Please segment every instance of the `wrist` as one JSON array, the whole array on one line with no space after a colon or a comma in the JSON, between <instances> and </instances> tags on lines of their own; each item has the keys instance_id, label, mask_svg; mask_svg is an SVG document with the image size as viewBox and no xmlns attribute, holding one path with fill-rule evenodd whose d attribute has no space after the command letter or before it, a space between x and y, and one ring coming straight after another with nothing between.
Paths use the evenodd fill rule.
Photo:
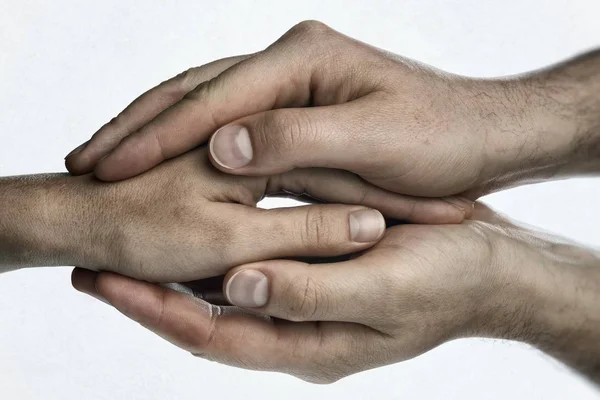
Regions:
<instances>
[{"instance_id":1,"label":"wrist","mask_svg":"<svg viewBox=\"0 0 600 400\"><path fill-rule=\"evenodd\" d=\"M555 242L551 247L538 249L535 253L523 253L524 257L516 257L512 260L506 260L506 256L502 256L501 267L497 268L500 272L486 289L484 299L479 303L474 318L470 321L468 336L490 337L525 342L590 375L600 368L600 348L597 344L597 338L600 333L600 315L598 311L598 294L600 290L600 255L592 251L569 244ZM504 249L507 255L509 249Z\"/></svg>"},{"instance_id":2,"label":"wrist","mask_svg":"<svg viewBox=\"0 0 600 400\"><path fill-rule=\"evenodd\" d=\"M0 212L1 238L0 249L1 265L14 269L29 267L75 265L84 265L89 260L92 241L90 237L91 228L90 219L90 205L81 189L85 188L81 184L82 179L59 174L9 178L5 178L2 183L1 195L3 208Z\"/></svg>"},{"instance_id":3,"label":"wrist","mask_svg":"<svg viewBox=\"0 0 600 400\"><path fill-rule=\"evenodd\" d=\"M492 115L487 121L479 121L480 126L485 126L486 142L486 164L482 168L480 184L492 191L518 185L600 172L600 84L600 60L597 68L587 72L580 62L574 62L530 75L501 80L491 80L479 82L477 91L490 95L479 101L482 115Z\"/></svg>"},{"instance_id":4,"label":"wrist","mask_svg":"<svg viewBox=\"0 0 600 400\"><path fill-rule=\"evenodd\" d=\"M570 130L564 132L571 141L566 147L568 163L565 167L559 171L559 177L565 177L600 172L600 52L593 52L582 56L550 70L538 74L531 79L542 89L548 104L554 103L554 113L566 121L570 122Z\"/></svg>"},{"instance_id":5,"label":"wrist","mask_svg":"<svg viewBox=\"0 0 600 400\"><path fill-rule=\"evenodd\" d=\"M0 243L2 263L3 268L17 269L25 267L58 265L65 257L65 237L60 228L60 210L64 203L53 201L52 196L52 183L61 177L48 176L2 178L1 183L1 189L0 232L1 238Z\"/></svg>"},{"instance_id":6,"label":"wrist","mask_svg":"<svg viewBox=\"0 0 600 400\"><path fill-rule=\"evenodd\" d=\"M55 204L59 204L54 214L55 223L54 228L58 237L62 238L57 244L57 251L61 256L61 265L78 266L90 269L106 268L116 261L111 256L115 237L113 231L123 219L114 216L112 211L115 207L107 208L105 204L120 204L114 197L110 198L113 191L114 185L108 184L98 184L97 180L90 175L76 177L66 176L60 181L56 181L48 191L48 201Z\"/></svg>"},{"instance_id":7,"label":"wrist","mask_svg":"<svg viewBox=\"0 0 600 400\"><path fill-rule=\"evenodd\" d=\"M536 293L536 300L532 308L529 334L522 340L555 357L596 380L600 379L600 347L597 339L600 334L600 319L598 293L600 293L600 259L597 254L578 249L583 255L575 262L562 260L555 265L549 278L545 280L545 285L539 287Z\"/></svg>"}]
</instances>

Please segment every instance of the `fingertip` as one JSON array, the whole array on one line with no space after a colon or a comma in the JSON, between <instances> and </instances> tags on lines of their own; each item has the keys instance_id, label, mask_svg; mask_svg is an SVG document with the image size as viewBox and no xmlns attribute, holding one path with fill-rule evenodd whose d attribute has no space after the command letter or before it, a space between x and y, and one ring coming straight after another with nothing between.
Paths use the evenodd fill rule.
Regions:
<instances>
[{"instance_id":1,"label":"fingertip","mask_svg":"<svg viewBox=\"0 0 600 400\"><path fill-rule=\"evenodd\" d=\"M243 127L233 126L231 130L230 126L226 126L217 130L210 138L208 142L208 157L213 166L224 173L236 175L250 175L253 152L247 129ZM241 134L235 132L241 130Z\"/></svg>"},{"instance_id":2,"label":"fingertip","mask_svg":"<svg viewBox=\"0 0 600 400\"><path fill-rule=\"evenodd\" d=\"M76 155L82 152L87 146L89 142L89 140L85 142L77 147L69 153L67 155L65 158L65 159Z\"/></svg>"},{"instance_id":3,"label":"fingertip","mask_svg":"<svg viewBox=\"0 0 600 400\"><path fill-rule=\"evenodd\" d=\"M370 243L378 241L383 235L385 231L386 225L384 216L378 210L366 208L354 211L349 214L348 221L351 241L361 243Z\"/></svg>"},{"instance_id":4,"label":"fingertip","mask_svg":"<svg viewBox=\"0 0 600 400\"><path fill-rule=\"evenodd\" d=\"M269 296L269 281L266 275L259 270L255 269L244 268L232 275L224 286L224 293L227 300L232 304L240 307L249 308L260 308L267 304Z\"/></svg>"},{"instance_id":5,"label":"fingertip","mask_svg":"<svg viewBox=\"0 0 600 400\"><path fill-rule=\"evenodd\" d=\"M245 126L233 124L227 125L217 130L211 137L209 145L209 151L214 161L223 168L231 170L243 167L249 164L252 160L254 154L249 132Z\"/></svg>"},{"instance_id":6,"label":"fingertip","mask_svg":"<svg viewBox=\"0 0 600 400\"><path fill-rule=\"evenodd\" d=\"M68 172L72 175L77 176L86 174L92 172L93 167L81 157L81 154L77 154L69 156L65 159L65 166Z\"/></svg>"},{"instance_id":7,"label":"fingertip","mask_svg":"<svg viewBox=\"0 0 600 400\"><path fill-rule=\"evenodd\" d=\"M73 287L80 292L84 293L93 297L107 304L110 304L105 297L101 295L97 287L97 281L100 273L80 268L75 268L72 273L71 278L71 282Z\"/></svg>"},{"instance_id":8,"label":"fingertip","mask_svg":"<svg viewBox=\"0 0 600 400\"><path fill-rule=\"evenodd\" d=\"M97 291L95 287L95 283L98 273L96 272L77 267L73 269L71 276L71 282L73 287L77 290L86 294L90 294Z\"/></svg>"},{"instance_id":9,"label":"fingertip","mask_svg":"<svg viewBox=\"0 0 600 400\"><path fill-rule=\"evenodd\" d=\"M475 202L470 202L470 205L465 208L465 219L469 219L473 217L474 212L475 208Z\"/></svg>"},{"instance_id":10,"label":"fingertip","mask_svg":"<svg viewBox=\"0 0 600 400\"><path fill-rule=\"evenodd\" d=\"M456 209L460 213L455 212L456 215L460 214L461 218L455 223L459 223L466 219L470 218L472 216L474 208L474 201L466 198L460 197L449 197L441 199L446 203L450 205Z\"/></svg>"},{"instance_id":11,"label":"fingertip","mask_svg":"<svg viewBox=\"0 0 600 400\"><path fill-rule=\"evenodd\" d=\"M93 168L89 160L86 156L89 145L92 140L88 140L70 152L65 158L65 165L68 171L73 175L82 175L90 172Z\"/></svg>"},{"instance_id":12,"label":"fingertip","mask_svg":"<svg viewBox=\"0 0 600 400\"><path fill-rule=\"evenodd\" d=\"M264 146L258 146L254 138L252 118L246 118L238 122L234 122L228 125L222 127L212 134L207 144L209 159L213 166L223 172L234 175L253 176L267 176L282 173L293 169L294 166L286 165L289 161L289 157L279 155L274 163L269 155L270 148L265 151Z\"/></svg>"},{"instance_id":13,"label":"fingertip","mask_svg":"<svg viewBox=\"0 0 600 400\"><path fill-rule=\"evenodd\" d=\"M268 306L271 292L271 287L277 276L278 271L294 269L310 265L303 262L291 260L270 260L246 264L230 269L224 278L222 290L226 300L231 304L239 307L253 309L261 309Z\"/></svg>"},{"instance_id":14,"label":"fingertip","mask_svg":"<svg viewBox=\"0 0 600 400\"><path fill-rule=\"evenodd\" d=\"M222 290L226 297L230 283L233 277L237 274L243 270L251 269L254 270L259 270L263 267L266 267L271 261L260 261L258 262L254 262L241 265L232 268L224 275L222 285Z\"/></svg>"}]
</instances>

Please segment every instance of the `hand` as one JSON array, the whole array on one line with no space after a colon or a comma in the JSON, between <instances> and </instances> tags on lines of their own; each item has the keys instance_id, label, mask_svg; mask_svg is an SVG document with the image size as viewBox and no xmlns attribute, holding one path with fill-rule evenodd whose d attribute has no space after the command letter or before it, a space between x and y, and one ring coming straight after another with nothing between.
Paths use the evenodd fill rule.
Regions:
<instances>
[{"instance_id":1,"label":"hand","mask_svg":"<svg viewBox=\"0 0 600 400\"><path fill-rule=\"evenodd\" d=\"M471 336L494 337L526 341L589 373L594 372L599 380L600 350L596 340L600 330L597 295L600 288L600 265L598 255L557 238L517 226L478 203L473 219L460 225L431 226L403 225L390 228L378 244L352 260L340 263L313 265L294 261L272 260L240 266L230 271L224 279L223 290L229 302L242 308L221 308L173 291L109 273L97 274L75 270L72 277L75 288L105 300L129 317L168 340L197 355L228 364L254 369L285 372L312 382L331 382L356 372L409 359L452 339ZM265 319L262 314L273 316L278 319Z\"/></svg>"},{"instance_id":2,"label":"hand","mask_svg":"<svg viewBox=\"0 0 600 400\"><path fill-rule=\"evenodd\" d=\"M378 208L386 217L411 219L425 221L429 219L459 222L465 216L462 210L441 200L425 199L418 201L390 193L369 184L349 172L321 169L304 169L265 178L237 177L223 174L210 165L205 146L166 163L137 178L117 183L101 183L90 175L77 178L65 177L75 184L70 193L51 203L75 203L68 218L84 228L78 242L87 246L88 251L68 265L78 265L95 270L107 269L145 280L165 282L184 281L223 274L230 268L243 263L281 257L328 256L352 253L368 248L381 238L386 227L380 211L368 209L363 205ZM282 192L308 195L326 201L361 204L357 205L317 205L269 210L261 210L254 207L263 196Z\"/></svg>"},{"instance_id":3,"label":"hand","mask_svg":"<svg viewBox=\"0 0 600 400\"><path fill-rule=\"evenodd\" d=\"M220 60L191 70L162 84L140 97L121 114L95 134L91 141L67 158L68 170L75 174L94 172L100 179L111 181L132 177L207 141L211 135L211 159L216 167L231 174L268 175L302 167L327 167L347 170L384 189L404 194L433 197L462 195L472 199L498 189L559 174L574 155L582 139L575 136L588 134L587 117L578 114L567 89L575 85L558 80L561 73L554 71L504 79L471 79L449 74L374 48L340 34L320 23L308 21L297 25L271 46L257 54ZM586 88L577 88L574 93L583 93Z\"/></svg>"}]
</instances>

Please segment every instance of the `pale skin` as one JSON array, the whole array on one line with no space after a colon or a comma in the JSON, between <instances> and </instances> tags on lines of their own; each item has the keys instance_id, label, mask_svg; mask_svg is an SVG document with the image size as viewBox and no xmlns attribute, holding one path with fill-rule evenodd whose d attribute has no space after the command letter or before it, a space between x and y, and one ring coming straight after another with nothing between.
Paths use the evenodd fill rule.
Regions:
<instances>
[{"instance_id":1,"label":"pale skin","mask_svg":"<svg viewBox=\"0 0 600 400\"><path fill-rule=\"evenodd\" d=\"M344 36L317 22L305 22L295 27L266 50L253 55L230 58L192 69L146 93L67 158L67 168L76 175L93 173L104 181L119 181L153 170L123 183L133 182L163 167L158 165L207 142L211 164L231 177L265 177L319 167L322 174L346 172L341 176L331 176L328 185L358 178L373 190L385 190L385 199L368 194L357 203L384 211L391 194L419 197L411 204L427 204L424 197L448 199L434 205L436 210L447 210L448 201L460 209L459 220L470 215L469 202L484 194L525 183L597 173L600 168L600 57L593 53L558 66L517 77L488 80L459 77L386 53ZM471 218L458 225L403 225L389 228L382 237L360 248L344 247L323 256L366 250L344 262L313 265L291 260L243 260L223 278L223 293L232 307L220 307L155 285L108 272L97 273L76 269L72 277L75 288L104 300L148 328L194 354L246 368L286 372L312 382L331 382L355 372L412 358L450 339L475 336L496 337L525 341L553 355L599 383L600 379L600 271L599 253L511 222L478 203ZM308 251L265 258L318 255ZM329 197L324 200L355 204L358 200ZM423 214L415 222L429 222ZM461 222L446 216L444 222Z\"/></svg>"}]
</instances>

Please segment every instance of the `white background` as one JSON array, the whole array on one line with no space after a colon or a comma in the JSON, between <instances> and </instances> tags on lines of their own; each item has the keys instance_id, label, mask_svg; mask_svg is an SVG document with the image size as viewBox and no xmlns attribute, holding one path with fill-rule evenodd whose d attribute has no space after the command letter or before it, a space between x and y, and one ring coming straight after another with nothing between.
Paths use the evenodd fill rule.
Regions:
<instances>
[{"instance_id":1,"label":"white background","mask_svg":"<svg viewBox=\"0 0 600 400\"><path fill-rule=\"evenodd\" d=\"M444 1L440 0L384 1L136 1L0 0L0 176L64 170L62 157L147 88L183 70L221 57L261 50L301 19L318 19L347 34L388 50L415 58L453 72L479 76L497 76L535 69L600 44L599 0ZM105 305L72 290L67 267L16 272L0 276L0 399L9 399L280 399L580 399L598 398L598 393L555 361L522 344L485 340L465 340L449 343L415 360L352 376L330 386L315 386L280 374L243 371L197 359L154 336ZM589 179L540 185L510 191L488 198L491 204L512 216L590 244L600 245L599 181Z\"/></svg>"}]
</instances>

